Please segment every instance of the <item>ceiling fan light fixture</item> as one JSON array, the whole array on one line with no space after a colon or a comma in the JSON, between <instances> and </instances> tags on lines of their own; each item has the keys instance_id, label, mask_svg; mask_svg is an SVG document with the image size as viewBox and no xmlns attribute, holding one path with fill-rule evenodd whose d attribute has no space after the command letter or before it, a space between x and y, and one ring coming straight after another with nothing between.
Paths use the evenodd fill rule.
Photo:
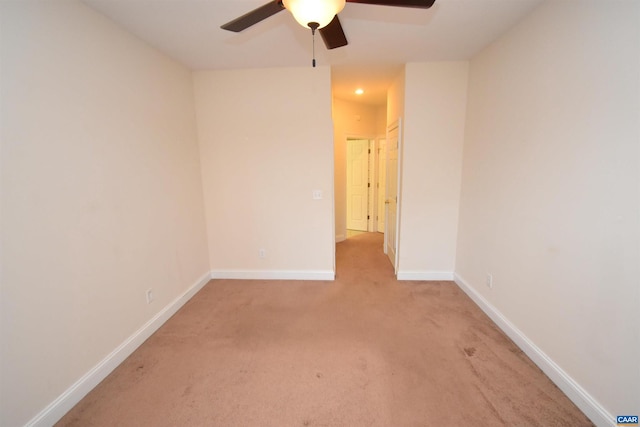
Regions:
<instances>
[{"instance_id":1,"label":"ceiling fan light fixture","mask_svg":"<svg viewBox=\"0 0 640 427\"><path fill-rule=\"evenodd\" d=\"M318 24L318 28L322 28L328 25L339 12L344 8L346 0L283 0L284 7L289 10L299 24L306 28L310 28L309 24L314 22Z\"/></svg>"}]
</instances>

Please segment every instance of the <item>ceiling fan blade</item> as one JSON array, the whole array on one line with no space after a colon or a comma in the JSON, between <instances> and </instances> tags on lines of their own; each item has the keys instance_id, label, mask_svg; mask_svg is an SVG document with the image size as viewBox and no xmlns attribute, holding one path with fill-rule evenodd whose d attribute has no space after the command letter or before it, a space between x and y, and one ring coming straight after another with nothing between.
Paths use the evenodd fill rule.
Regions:
<instances>
[{"instance_id":1,"label":"ceiling fan blade","mask_svg":"<svg viewBox=\"0 0 640 427\"><path fill-rule=\"evenodd\" d=\"M376 5L393 6L398 7L419 8L426 9L430 8L435 2L435 0L346 0L346 2L367 4Z\"/></svg>"},{"instance_id":2,"label":"ceiling fan blade","mask_svg":"<svg viewBox=\"0 0 640 427\"><path fill-rule=\"evenodd\" d=\"M240 32L249 27L285 9L282 0L273 0L266 4L243 15L221 26L221 28L227 30L235 32Z\"/></svg>"},{"instance_id":3,"label":"ceiling fan blade","mask_svg":"<svg viewBox=\"0 0 640 427\"><path fill-rule=\"evenodd\" d=\"M326 26L318 30L319 31L325 44L328 49L332 49L344 46L348 44L346 37L338 17L337 14L330 23Z\"/></svg>"}]
</instances>

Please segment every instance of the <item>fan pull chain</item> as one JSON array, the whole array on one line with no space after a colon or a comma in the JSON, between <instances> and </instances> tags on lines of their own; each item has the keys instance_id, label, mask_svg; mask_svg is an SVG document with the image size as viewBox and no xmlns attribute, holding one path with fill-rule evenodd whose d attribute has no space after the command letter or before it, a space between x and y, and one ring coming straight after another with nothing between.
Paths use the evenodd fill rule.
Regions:
<instances>
[{"instance_id":1,"label":"fan pull chain","mask_svg":"<svg viewBox=\"0 0 640 427\"><path fill-rule=\"evenodd\" d=\"M316 68L315 49L315 32L316 30L319 26L319 24L315 22L311 22L307 25L311 28L312 34L312 66Z\"/></svg>"}]
</instances>

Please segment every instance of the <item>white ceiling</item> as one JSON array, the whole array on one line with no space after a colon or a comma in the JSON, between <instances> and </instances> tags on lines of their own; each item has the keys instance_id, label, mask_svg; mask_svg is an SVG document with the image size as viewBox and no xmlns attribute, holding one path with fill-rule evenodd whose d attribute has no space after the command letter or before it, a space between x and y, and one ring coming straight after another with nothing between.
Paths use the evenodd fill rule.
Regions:
<instances>
[{"instance_id":1,"label":"white ceiling","mask_svg":"<svg viewBox=\"0 0 640 427\"><path fill-rule=\"evenodd\" d=\"M348 3L339 15L349 45L328 51L319 35L315 41L316 60L319 66L328 65L332 67L333 96L374 104L384 104L388 85L404 63L413 62L469 59L533 10L542 0L436 0L435 6L427 10ZM286 9L238 34L220 29L221 25L268 2L268 0L83 0L86 4L111 18L129 31L193 70L214 69L311 66L312 50L311 31L300 26ZM366 93L358 98L352 93L358 85L363 87Z\"/></svg>"}]
</instances>

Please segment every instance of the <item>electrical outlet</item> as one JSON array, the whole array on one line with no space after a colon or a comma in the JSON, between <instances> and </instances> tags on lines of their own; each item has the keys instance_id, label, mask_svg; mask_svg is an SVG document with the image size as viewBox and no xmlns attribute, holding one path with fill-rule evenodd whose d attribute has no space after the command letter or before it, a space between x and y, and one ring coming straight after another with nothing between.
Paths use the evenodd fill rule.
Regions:
<instances>
[{"instance_id":1,"label":"electrical outlet","mask_svg":"<svg viewBox=\"0 0 640 427\"><path fill-rule=\"evenodd\" d=\"M258 254L260 259L261 258L266 258L266 250L264 249L259 249Z\"/></svg>"},{"instance_id":2,"label":"electrical outlet","mask_svg":"<svg viewBox=\"0 0 640 427\"><path fill-rule=\"evenodd\" d=\"M153 289L148 289L146 292L146 298L147 304L151 304L155 299L155 295Z\"/></svg>"},{"instance_id":3,"label":"electrical outlet","mask_svg":"<svg viewBox=\"0 0 640 427\"><path fill-rule=\"evenodd\" d=\"M493 279L492 274L487 274L486 277L486 283L487 287L492 288L493 286Z\"/></svg>"}]
</instances>

